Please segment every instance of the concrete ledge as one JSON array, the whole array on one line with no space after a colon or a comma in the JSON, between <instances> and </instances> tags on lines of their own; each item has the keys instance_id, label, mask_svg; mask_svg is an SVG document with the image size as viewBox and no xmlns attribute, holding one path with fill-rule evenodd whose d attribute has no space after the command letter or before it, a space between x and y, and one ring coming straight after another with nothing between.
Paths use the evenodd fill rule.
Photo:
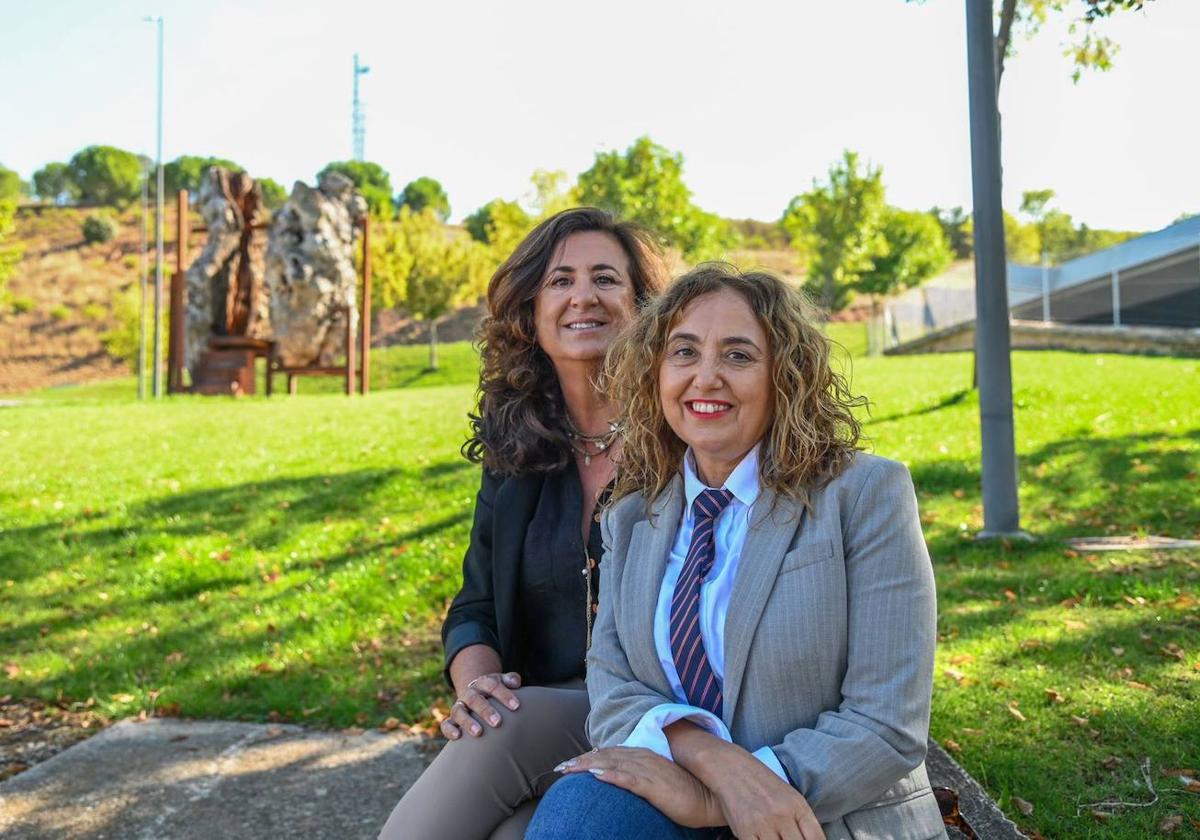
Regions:
<instances>
[{"instance_id":1,"label":"concrete ledge","mask_svg":"<svg viewBox=\"0 0 1200 840\"><path fill-rule=\"evenodd\" d=\"M960 812L980 840L1029 840L1012 821L1008 819L977 782L960 766L931 738L928 744L926 767L933 786L949 788L958 791ZM954 829L947 828L951 840L962 840L965 835Z\"/></svg>"},{"instance_id":2,"label":"concrete ledge","mask_svg":"<svg viewBox=\"0 0 1200 840\"><path fill-rule=\"evenodd\" d=\"M1200 329L1181 329L1134 326L1121 327L1049 323L1037 321L1012 320L1009 325L1012 349L1067 350L1089 352L1200 357ZM903 355L944 352L960 352L974 349L975 323L971 320L938 329L885 350L885 355Z\"/></svg>"}]
</instances>

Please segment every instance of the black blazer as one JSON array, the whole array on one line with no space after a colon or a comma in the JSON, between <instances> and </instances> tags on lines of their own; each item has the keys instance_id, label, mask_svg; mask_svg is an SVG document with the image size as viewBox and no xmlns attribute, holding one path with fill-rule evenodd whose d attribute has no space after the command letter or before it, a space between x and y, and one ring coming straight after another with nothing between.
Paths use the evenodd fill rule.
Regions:
<instances>
[{"instance_id":1,"label":"black blazer","mask_svg":"<svg viewBox=\"0 0 1200 840\"><path fill-rule=\"evenodd\" d=\"M442 636L445 653L444 675L450 683L449 664L462 648L475 644L485 644L498 651L505 671L522 671L521 631L515 624L515 610L520 566L527 528L536 511L546 476L542 473L504 477L484 470L477 498L470 541L463 563L463 585L451 604L442 627Z\"/></svg>"}]
</instances>

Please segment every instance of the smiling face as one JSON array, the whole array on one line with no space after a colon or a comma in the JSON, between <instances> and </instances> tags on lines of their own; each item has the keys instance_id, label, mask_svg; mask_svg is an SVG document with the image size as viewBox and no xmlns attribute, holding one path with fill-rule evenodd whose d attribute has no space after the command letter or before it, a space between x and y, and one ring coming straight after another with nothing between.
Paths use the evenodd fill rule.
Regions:
<instances>
[{"instance_id":1,"label":"smiling face","mask_svg":"<svg viewBox=\"0 0 1200 840\"><path fill-rule=\"evenodd\" d=\"M700 479L710 486L719 487L746 453L763 438L769 427L773 408L770 349L767 335L745 299L735 292L726 289L700 296L685 307L669 330L659 371L659 390L665 420L678 437L693 449Z\"/></svg>"},{"instance_id":2,"label":"smiling face","mask_svg":"<svg viewBox=\"0 0 1200 840\"><path fill-rule=\"evenodd\" d=\"M634 285L630 277L629 259L618 240L610 234L597 231L573 233L564 239L552 255L542 286L534 300L534 318L538 344L557 367L566 362L579 361L593 362L601 360L613 340L633 315L635 307Z\"/></svg>"}]
</instances>

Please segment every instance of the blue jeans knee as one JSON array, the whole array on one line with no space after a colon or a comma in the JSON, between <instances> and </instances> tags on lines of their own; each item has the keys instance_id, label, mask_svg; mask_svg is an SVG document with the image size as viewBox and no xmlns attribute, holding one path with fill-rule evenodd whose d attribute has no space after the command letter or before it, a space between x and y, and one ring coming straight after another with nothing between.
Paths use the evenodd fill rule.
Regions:
<instances>
[{"instance_id":1,"label":"blue jeans knee","mask_svg":"<svg viewBox=\"0 0 1200 840\"><path fill-rule=\"evenodd\" d=\"M589 774L568 775L554 783L541 801L525 836L527 840L615 840L707 840L718 836L718 831L710 829L691 829L677 825L648 802L635 794L598 780Z\"/></svg>"}]
</instances>

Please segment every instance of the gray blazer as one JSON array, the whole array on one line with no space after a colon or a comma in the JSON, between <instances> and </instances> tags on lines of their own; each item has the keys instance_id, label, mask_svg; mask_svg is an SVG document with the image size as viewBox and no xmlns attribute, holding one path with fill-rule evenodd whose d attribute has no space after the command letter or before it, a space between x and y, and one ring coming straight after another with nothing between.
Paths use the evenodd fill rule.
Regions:
<instances>
[{"instance_id":1,"label":"gray blazer","mask_svg":"<svg viewBox=\"0 0 1200 840\"><path fill-rule=\"evenodd\" d=\"M942 838L946 833L924 767L930 708L936 627L935 587L910 476L904 465L861 452L835 480L813 495L811 514L764 488L753 508L726 621L723 714L735 742L751 752L767 744L777 754L795 788L806 797L829 839ZM662 702L675 702L655 651L652 629L656 603L668 557L683 512L684 490L679 477L647 510L643 495L626 496L606 512L602 524L606 552L600 567L600 607L588 657L587 682L592 706L587 728L594 747L620 745L645 713Z\"/></svg>"}]
</instances>

